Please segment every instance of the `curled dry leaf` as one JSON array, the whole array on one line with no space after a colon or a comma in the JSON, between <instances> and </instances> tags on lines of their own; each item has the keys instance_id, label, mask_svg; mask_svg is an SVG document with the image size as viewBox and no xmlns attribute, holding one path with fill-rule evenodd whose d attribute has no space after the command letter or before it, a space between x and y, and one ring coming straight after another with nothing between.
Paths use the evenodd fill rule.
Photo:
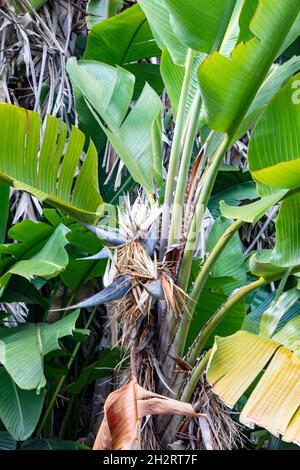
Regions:
<instances>
[{"instance_id":1,"label":"curled dry leaf","mask_svg":"<svg viewBox=\"0 0 300 470\"><path fill-rule=\"evenodd\" d=\"M129 384L122 387L109 395L104 406L104 418L97 435L94 445L93 450L132 450L141 448L141 421L144 416L163 414L167 415L200 416L194 410L191 404L178 401L146 390L138 385L134 375Z\"/></svg>"}]
</instances>

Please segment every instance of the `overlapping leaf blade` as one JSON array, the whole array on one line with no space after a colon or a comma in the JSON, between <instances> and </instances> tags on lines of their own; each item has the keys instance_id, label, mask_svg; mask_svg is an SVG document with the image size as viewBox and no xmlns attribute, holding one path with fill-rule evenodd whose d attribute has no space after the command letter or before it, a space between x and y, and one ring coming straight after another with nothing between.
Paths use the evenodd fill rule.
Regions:
<instances>
[{"instance_id":1,"label":"overlapping leaf blade","mask_svg":"<svg viewBox=\"0 0 300 470\"><path fill-rule=\"evenodd\" d=\"M67 140L67 129L65 124L52 116L48 116L43 140L40 144L40 132L41 120L38 114L13 105L5 104L0 104L0 117L2 124L0 130L0 179L18 189L27 191L33 194L42 201L46 201L61 209L73 218L93 223L99 218L103 209L102 199L99 193L97 174L97 153L91 141L85 159L75 183L73 192L74 179L82 153L85 139L83 134L77 129L73 128L66 150L64 150Z\"/></svg>"},{"instance_id":2,"label":"overlapping leaf blade","mask_svg":"<svg viewBox=\"0 0 300 470\"><path fill-rule=\"evenodd\" d=\"M296 194L285 199L281 205L276 223L276 240L274 250L273 250L271 262L277 266L289 268L300 264L300 195Z\"/></svg>"},{"instance_id":3,"label":"overlapping leaf blade","mask_svg":"<svg viewBox=\"0 0 300 470\"><path fill-rule=\"evenodd\" d=\"M255 425L264 427L277 437L282 436L284 441L300 444L299 412L300 406L300 359L297 354L297 347L299 352L299 341L295 341L299 336L299 330L300 322L298 317L286 324L282 331L278 333L270 339L263 338L250 333L241 331L232 336L225 338L216 338L209 364L207 374L208 381L213 385L215 391L228 406L232 407L264 369L266 369L250 396L240 415L240 422L253 429Z\"/></svg>"},{"instance_id":4,"label":"overlapping leaf blade","mask_svg":"<svg viewBox=\"0 0 300 470\"><path fill-rule=\"evenodd\" d=\"M57 276L62 271L65 269L68 263L68 255L65 249L65 246L68 242L66 235L69 231L69 229L61 224L55 230L40 252L36 254L29 259L23 259L14 264L0 279L0 295L8 283L13 274L24 277L29 280L32 280L35 275L47 279Z\"/></svg>"},{"instance_id":5,"label":"overlapping leaf blade","mask_svg":"<svg viewBox=\"0 0 300 470\"><path fill-rule=\"evenodd\" d=\"M88 0L87 11L88 15L87 20L87 24L89 29L104 20L110 17L115 15L118 9L120 9L123 5L123 0Z\"/></svg>"},{"instance_id":6,"label":"overlapping leaf blade","mask_svg":"<svg viewBox=\"0 0 300 470\"><path fill-rule=\"evenodd\" d=\"M139 5L134 5L121 13L101 23L94 26L89 33L87 45L85 52L84 59L89 60L94 60L112 65L119 65L128 64L143 59L154 57L160 54L160 50L156 44L145 16Z\"/></svg>"},{"instance_id":7,"label":"overlapping leaf blade","mask_svg":"<svg viewBox=\"0 0 300 470\"><path fill-rule=\"evenodd\" d=\"M161 147L161 102L158 96L150 86L146 84L140 97L133 108L124 121L125 113L128 109L133 92L134 78L130 73L120 68L115 68L99 63L89 63L87 67L85 63L77 63L75 59L71 59L68 63L68 71L72 80L80 90L97 122L109 139L118 154L128 168L133 178L144 187L148 193L152 193L156 182L159 186L162 176ZM117 89L113 90L112 76L123 78ZM89 72L90 67L97 68L98 72L96 77Z\"/></svg>"},{"instance_id":8,"label":"overlapping leaf blade","mask_svg":"<svg viewBox=\"0 0 300 470\"><path fill-rule=\"evenodd\" d=\"M276 204L287 194L288 190L281 190L270 196L266 196L252 203L244 205L238 206L230 206L223 201L220 202L220 209L223 216L229 219L238 219L247 222L255 224L268 210Z\"/></svg>"},{"instance_id":9,"label":"overlapping leaf blade","mask_svg":"<svg viewBox=\"0 0 300 470\"><path fill-rule=\"evenodd\" d=\"M0 399L0 418L6 428L14 439L19 440L24 440L31 436L37 424L42 410L43 402L43 394L42 392L38 395L34 389L30 391L21 389L16 385L11 377L4 368L0 368L0 375L1 390ZM6 441L8 445L13 446L8 441Z\"/></svg>"},{"instance_id":10,"label":"overlapping leaf blade","mask_svg":"<svg viewBox=\"0 0 300 470\"><path fill-rule=\"evenodd\" d=\"M267 310L263 313L260 324L260 335L269 338L273 335L281 319L288 310L299 300L300 294L299 289L295 288L283 293L279 298L272 301L270 305Z\"/></svg>"},{"instance_id":11,"label":"overlapping leaf blade","mask_svg":"<svg viewBox=\"0 0 300 470\"><path fill-rule=\"evenodd\" d=\"M47 353L59 348L58 338L59 339L67 335L72 335L76 321L80 313L78 310L59 321L51 324L43 323L35 324L31 323L13 328L0 328L0 361L3 365L17 386L24 390L28 390L37 389L38 391L45 386L46 380L43 367L44 357Z\"/></svg>"},{"instance_id":12,"label":"overlapping leaf blade","mask_svg":"<svg viewBox=\"0 0 300 470\"><path fill-rule=\"evenodd\" d=\"M214 49L218 47L221 43L236 2L236 0L230 0L226 2L222 0L185 0L185 2L179 2L176 0L165 0L170 16L170 23L176 37L185 45L194 50L209 53Z\"/></svg>"},{"instance_id":13,"label":"overlapping leaf blade","mask_svg":"<svg viewBox=\"0 0 300 470\"><path fill-rule=\"evenodd\" d=\"M300 184L299 174L300 162L299 156L300 150L300 107L299 94L297 91L299 84L300 74L298 74L290 80L274 98L260 119L255 128L249 147L249 168L255 180L260 183L276 188L285 188L292 189L297 188Z\"/></svg>"},{"instance_id":14,"label":"overlapping leaf blade","mask_svg":"<svg viewBox=\"0 0 300 470\"><path fill-rule=\"evenodd\" d=\"M280 4L274 0L260 1L250 25L254 37L245 43L239 43L233 51L229 59L216 52L204 61L199 68L198 74L205 110L206 122L212 129L223 132L235 133L238 124L246 113L265 78L272 63L275 59L286 35L299 13L300 5L296 0L289 0Z\"/></svg>"}]
</instances>

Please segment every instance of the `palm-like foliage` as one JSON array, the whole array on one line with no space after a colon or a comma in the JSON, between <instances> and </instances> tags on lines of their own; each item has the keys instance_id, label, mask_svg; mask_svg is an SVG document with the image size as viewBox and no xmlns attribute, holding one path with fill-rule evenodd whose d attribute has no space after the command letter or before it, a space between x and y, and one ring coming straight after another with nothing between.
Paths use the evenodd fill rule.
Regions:
<instances>
[{"instance_id":1,"label":"palm-like foliage","mask_svg":"<svg viewBox=\"0 0 300 470\"><path fill-rule=\"evenodd\" d=\"M39 114L12 105L0 104L0 118L3 123L0 133L1 146L0 153L0 179L15 188L24 190L29 192L41 200L62 209L73 218L88 222L96 222L100 216L103 209L102 199L99 193L97 173L98 163L96 149L91 141L74 185L74 180L83 152L85 141L84 133L73 127L69 141L67 141L67 126L56 118L49 116L46 123L43 140L40 139L41 121Z\"/></svg>"},{"instance_id":2,"label":"palm-like foliage","mask_svg":"<svg viewBox=\"0 0 300 470\"><path fill-rule=\"evenodd\" d=\"M4 272L0 280L3 295L8 295L11 276L17 275L35 283L32 295L37 298L38 276L46 280L61 273L64 280L72 278L72 269L79 270L77 251L92 253L81 263L106 263L101 292L76 302L74 294L65 311L106 305L111 317L113 346L120 345L130 356L130 369L124 377L127 383L108 397L105 407L105 417L95 444L96 448L113 449L168 446L187 425L180 415L194 419L193 426L201 430L201 448L232 448L237 445L237 431L216 397L209 392L203 374L226 405L233 407L242 396L247 402L240 416L241 423L253 428L256 423L289 442L299 443L299 318L285 321L285 314L298 303L298 288L286 290L287 283L293 282L300 268L299 194L299 105L298 94L300 60L297 56L280 65L275 62L299 34L299 0L222 1L204 0L180 2L169 0L139 0L138 5L91 28L84 60L69 59L67 69L73 86L80 126L89 135L95 136L98 150L108 140L105 159L112 148L128 170L140 193L132 205L129 197L108 220L109 224L117 219L116 227L105 226L105 218L96 226L104 208L98 187L98 156L93 142L86 144L84 134L74 127L67 141L67 125L49 116L40 140L40 119L37 114L8 105L0 105L0 177L3 182L31 193L82 223L90 232L66 218L67 230L58 214L45 209L45 215L53 227L37 225L36 236L43 246L35 249L25 236L17 246L1 245L0 252L18 257L16 264L8 257L0 261ZM29 398L23 391L45 386L47 378L43 369L43 356L58 347L57 339L73 332L77 313L52 325L26 325L11 333L0 333L8 357L0 354L0 361L20 391L22 402ZM220 186L211 199L225 155L234 143L254 125L249 147L248 164L253 181L227 192ZM276 224L276 246L252 255L246 265L238 233L245 222L255 223L278 203L280 208ZM133 63L159 53L161 74L174 112L174 130L170 152L165 152L167 113L156 91L159 87L154 77L158 67L151 68L153 87L147 83L146 64ZM251 292L265 288L271 283L276 287L276 295L262 313L259 335L242 328ZM16 424L16 416L9 420L4 399L0 404L0 416L14 437L26 438L35 425L31 422L21 430ZM16 372L17 350L27 343L32 355L32 366ZM57 386L39 426L39 432L43 432L64 382L64 375ZM215 436L213 422L232 428L232 439ZM203 238L208 210L214 206L210 236ZM90 377L88 369L68 391L82 390L82 377ZM194 154L199 130L202 136L200 154ZM66 367L69 372L79 348L78 343ZM142 433L142 417L168 414L150 419ZM68 268L67 240L73 245ZM120 47L110 41L112 34L119 39ZM104 5L88 3L90 10ZM36 349L36 334L43 340ZM122 419L120 426L115 426L118 413ZM95 309L85 326L91 326ZM114 2L111 6L114 12L121 2ZM255 201L238 206L239 200ZM185 402L198 403L200 410ZM65 418L71 416L72 401ZM7 218L5 214L1 226L6 226ZM211 407L205 407L208 395ZM248 388L255 385L250 397ZM51 239L45 243L45 232ZM91 279L89 268L86 278Z\"/></svg>"}]
</instances>

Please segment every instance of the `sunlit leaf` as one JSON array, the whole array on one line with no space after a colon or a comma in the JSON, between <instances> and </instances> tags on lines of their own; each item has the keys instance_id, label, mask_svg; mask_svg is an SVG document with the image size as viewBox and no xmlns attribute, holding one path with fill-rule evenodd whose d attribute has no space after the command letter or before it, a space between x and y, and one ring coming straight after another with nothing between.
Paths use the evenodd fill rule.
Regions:
<instances>
[{"instance_id":1,"label":"sunlit leaf","mask_svg":"<svg viewBox=\"0 0 300 470\"><path fill-rule=\"evenodd\" d=\"M299 13L300 6L297 0L289 0L279 4L274 0L260 1L254 17L250 24L251 31L254 37L245 43L241 42L236 47L229 58L223 56L217 52L208 57L199 67L198 75L205 112L205 118L208 126L217 131L235 133L237 125L246 113L265 78L282 44L283 40Z\"/></svg>"},{"instance_id":2,"label":"sunlit leaf","mask_svg":"<svg viewBox=\"0 0 300 470\"><path fill-rule=\"evenodd\" d=\"M31 193L41 200L61 209L73 218L92 223L98 220L103 210L102 198L99 193L97 173L97 153L92 142L90 144L79 174L74 185L74 179L82 153L85 140L84 134L77 129L73 127L66 149L67 125L52 116L48 116L43 140L40 142L40 133L41 119L39 114L19 107L1 103L0 108L0 180L20 190L24 190Z\"/></svg>"},{"instance_id":3,"label":"sunlit leaf","mask_svg":"<svg viewBox=\"0 0 300 470\"><path fill-rule=\"evenodd\" d=\"M247 401L240 416L240 421L245 425L253 429L255 425L266 428L276 437L283 436L283 440L300 444L299 408L300 404L300 372L299 343L300 317L296 317L285 325L282 330L269 339L246 332L241 331L232 336L225 338L216 337L208 367L207 376L208 380L212 385L214 390L229 407L233 407L254 381L264 371Z\"/></svg>"},{"instance_id":4,"label":"sunlit leaf","mask_svg":"<svg viewBox=\"0 0 300 470\"><path fill-rule=\"evenodd\" d=\"M249 145L249 168L255 180L260 183L274 187L272 188L293 189L299 187L300 181L298 176L300 165L299 161L300 143L300 102L297 98L299 94L297 90L300 83L300 73L290 80L274 98L256 125L254 132Z\"/></svg>"},{"instance_id":5,"label":"sunlit leaf","mask_svg":"<svg viewBox=\"0 0 300 470\"><path fill-rule=\"evenodd\" d=\"M281 190L270 196L264 197L252 203L240 206L230 206L223 201L220 202L220 209L223 216L229 219L238 219L247 222L255 224L268 210L276 204L287 194L288 190Z\"/></svg>"}]
</instances>

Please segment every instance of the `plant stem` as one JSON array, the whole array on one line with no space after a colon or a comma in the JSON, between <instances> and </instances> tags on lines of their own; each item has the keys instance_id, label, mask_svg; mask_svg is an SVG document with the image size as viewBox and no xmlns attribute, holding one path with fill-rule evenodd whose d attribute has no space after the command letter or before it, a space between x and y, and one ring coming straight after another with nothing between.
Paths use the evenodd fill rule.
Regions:
<instances>
[{"instance_id":1,"label":"plant stem","mask_svg":"<svg viewBox=\"0 0 300 470\"><path fill-rule=\"evenodd\" d=\"M178 284L185 292L187 289L194 252L196 246L199 230L201 226L205 212L216 178L220 166L224 156L230 144L230 138L226 133L208 164L208 165L205 171L203 182L203 186L196 206L195 211L189 231L186 243L179 275Z\"/></svg>"},{"instance_id":2,"label":"plant stem","mask_svg":"<svg viewBox=\"0 0 300 470\"><path fill-rule=\"evenodd\" d=\"M263 278L259 278L251 283L239 289L235 294L228 298L209 320L200 332L190 349L187 355L187 360L190 364L194 364L196 362L199 355L205 344L216 328L224 319L230 311L230 309L252 291L269 283L270 281Z\"/></svg>"},{"instance_id":3,"label":"plant stem","mask_svg":"<svg viewBox=\"0 0 300 470\"><path fill-rule=\"evenodd\" d=\"M197 276L190 294L186 313L183 316L179 325L178 332L175 339L176 350L174 354L180 357L182 356L184 349L188 332L195 308L212 268L234 235L244 222L237 220L226 230L210 253Z\"/></svg>"},{"instance_id":4,"label":"plant stem","mask_svg":"<svg viewBox=\"0 0 300 470\"><path fill-rule=\"evenodd\" d=\"M166 184L162 221L161 242L160 256L162 256L166 247L169 231L170 215L170 211L175 183L175 179L177 172L181 148L181 143L185 125L185 116L186 102L192 70L192 67L195 53L192 49L188 49L184 78L181 91L176 121L173 141L171 150L170 159Z\"/></svg>"},{"instance_id":5,"label":"plant stem","mask_svg":"<svg viewBox=\"0 0 300 470\"><path fill-rule=\"evenodd\" d=\"M175 192L173 212L172 213L171 224L169 236L169 246L181 241L182 220L184 202L186 194L186 188L190 163L192 155L195 138L198 128L201 105L201 96L198 90L194 98L190 113L187 133L184 145L182 158Z\"/></svg>"},{"instance_id":6,"label":"plant stem","mask_svg":"<svg viewBox=\"0 0 300 470\"><path fill-rule=\"evenodd\" d=\"M81 342L78 341L67 364L67 373L61 377L57 385L49 403L46 410L42 420L37 431L37 434L40 435L55 404L58 395L70 370L73 363L81 346ZM89 327L93 319L97 309L97 307L95 307L89 317L86 324L86 328L90 328Z\"/></svg>"},{"instance_id":7,"label":"plant stem","mask_svg":"<svg viewBox=\"0 0 300 470\"><path fill-rule=\"evenodd\" d=\"M180 400L184 402L189 402L196 387L201 377L204 372L209 360L211 350L206 352L192 372L190 377L184 389ZM179 427L183 417L179 416L172 416L172 417L162 438L162 442L168 442L171 434L172 437L176 432Z\"/></svg>"},{"instance_id":8,"label":"plant stem","mask_svg":"<svg viewBox=\"0 0 300 470\"><path fill-rule=\"evenodd\" d=\"M282 278L279 284L276 295L274 301L275 302L277 302L279 299L283 291L289 277L292 271L292 267L290 267L285 273Z\"/></svg>"}]
</instances>

